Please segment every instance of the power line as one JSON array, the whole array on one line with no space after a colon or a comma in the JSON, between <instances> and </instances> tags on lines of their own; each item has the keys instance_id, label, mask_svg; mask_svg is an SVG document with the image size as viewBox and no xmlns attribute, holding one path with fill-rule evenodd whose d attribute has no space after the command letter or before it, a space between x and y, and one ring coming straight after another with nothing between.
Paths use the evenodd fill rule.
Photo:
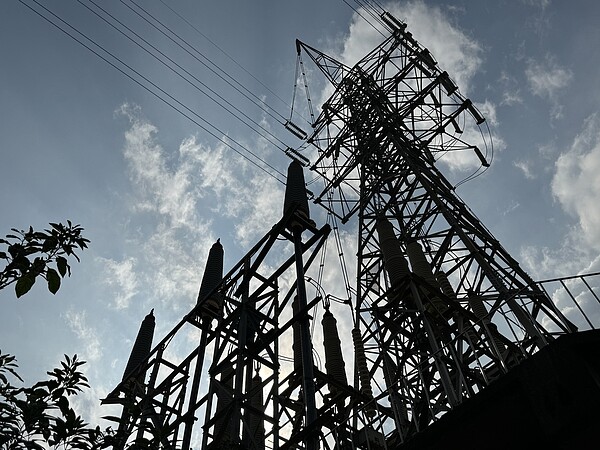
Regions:
<instances>
[{"instance_id":1,"label":"power line","mask_svg":"<svg viewBox=\"0 0 600 450\"><path fill-rule=\"evenodd\" d=\"M286 126L285 117L264 100L255 94L242 83L232 76L218 65L171 29L146 9L134 0L129 1L164 29L184 44L193 52L199 55L202 61L193 55L178 42L172 41L209 70L228 84L235 90L281 124ZM244 67L206 35L171 7L161 0L161 2L174 14L215 47L238 67L256 81L288 108L290 108L290 104L284 100ZM164 35L170 39L164 32L156 27L125 3L125 0L120 0L123 4ZM299 115L303 118L310 124L310 121L300 114ZM216 69L219 73L215 72L208 64ZM271 111L280 118L278 118L269 112ZM248 96L254 97L254 100Z\"/></svg>"},{"instance_id":2,"label":"power line","mask_svg":"<svg viewBox=\"0 0 600 450\"><path fill-rule=\"evenodd\" d=\"M176 67L181 70L188 76L201 85L202 87L198 86L179 72L172 66L168 64L154 53L143 46L130 36L125 33L104 17L99 14L88 6L81 0L76 0L83 6L143 50L196 89L205 95L215 103L269 142L277 148L278 144L270 139L259 131L256 127L260 128L265 133L272 137L286 148L286 144L269 131L238 108L187 70L155 46L149 42L125 24L119 20L92 0L89 1L108 16L135 36ZM215 99L212 94L232 108L235 112ZM211 94L206 92L204 89L208 90ZM252 125L246 121L252 122ZM246 119L245 121L240 115Z\"/></svg>"},{"instance_id":3,"label":"power line","mask_svg":"<svg viewBox=\"0 0 600 450\"><path fill-rule=\"evenodd\" d=\"M212 40L189 21L181 15L170 6L162 0L159 0L162 4L197 33L205 39L236 65L257 82L276 98L284 105L289 108L290 106L288 102L284 100L261 81L254 75L245 68L223 49ZM131 1L141 8L134 0Z\"/></svg>"},{"instance_id":4,"label":"power line","mask_svg":"<svg viewBox=\"0 0 600 450\"><path fill-rule=\"evenodd\" d=\"M280 123L283 124L285 117L258 97L242 84L213 62L201 52L196 49L185 40L179 36L168 27L162 23L162 22L133 0L130 2L142 11L155 22L159 24L162 29L157 26L125 2L125 0L120 1L135 14L142 19L176 45L222 80L247 99L253 103L267 114ZM163 29L185 44L191 51L186 48L166 33ZM194 55L194 53L200 56L200 58Z\"/></svg>"},{"instance_id":5,"label":"power line","mask_svg":"<svg viewBox=\"0 0 600 450\"><path fill-rule=\"evenodd\" d=\"M359 16L376 31L382 36L385 38L386 37L379 28L375 27L358 9L350 4L347 0L343 0L344 3L349 7ZM360 6L363 6L358 2L356 3ZM365 11L368 12L370 11Z\"/></svg>"},{"instance_id":6,"label":"power line","mask_svg":"<svg viewBox=\"0 0 600 450\"><path fill-rule=\"evenodd\" d=\"M147 78L126 63L89 37L71 25L52 11L47 8L36 0L31 0L37 5L115 60L132 72L141 79L153 87L151 88L144 84L139 80L64 28L45 15L28 4L23 0L19 0L19 2L65 34L130 79L151 94L198 126L204 131L231 149L239 155L258 168L284 185L286 183L258 163L247 156L227 141L217 134L218 133L224 137L225 133ZM278 174L285 178L284 174L233 138L228 139ZM161 95L168 97L167 99ZM192 117L193 115L197 120Z\"/></svg>"}]
</instances>

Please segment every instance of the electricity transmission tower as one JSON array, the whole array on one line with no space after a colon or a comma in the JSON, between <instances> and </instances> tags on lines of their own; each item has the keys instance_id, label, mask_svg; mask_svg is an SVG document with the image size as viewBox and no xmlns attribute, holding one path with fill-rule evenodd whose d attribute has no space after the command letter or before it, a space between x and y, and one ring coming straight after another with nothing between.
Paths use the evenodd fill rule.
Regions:
<instances>
[{"instance_id":1,"label":"electricity transmission tower","mask_svg":"<svg viewBox=\"0 0 600 450\"><path fill-rule=\"evenodd\" d=\"M322 295L308 296L305 281L332 230L328 225L318 227L310 218L302 167L297 160L290 165L282 218L228 273L223 276L223 247L217 242L210 253L196 307L153 349L142 343L122 382L106 401L126 405L120 422L121 448L134 439L154 439L153 445L163 448L325 449L370 449L397 448L561 336L577 330L538 286L466 206L438 168L442 158L487 166L485 134L477 132L485 120L470 100L463 97L447 73L440 70L432 55L415 41L404 25L386 12L380 16L390 35L352 68L299 41L297 54L309 56L336 89L315 121L308 141L319 151L310 168L319 175L324 185L314 200L343 223L358 227L357 274L351 311L339 329L321 277L317 285ZM348 357L342 346L352 341L354 356ZM321 319L320 343L315 342L317 317ZM184 357L179 356L186 345L192 349Z\"/></svg>"}]
</instances>

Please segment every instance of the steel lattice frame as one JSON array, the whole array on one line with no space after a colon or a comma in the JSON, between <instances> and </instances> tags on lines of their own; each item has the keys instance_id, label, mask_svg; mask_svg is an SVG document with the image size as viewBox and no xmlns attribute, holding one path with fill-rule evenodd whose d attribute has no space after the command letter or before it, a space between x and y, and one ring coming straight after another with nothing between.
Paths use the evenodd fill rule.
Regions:
<instances>
[{"instance_id":1,"label":"steel lattice frame","mask_svg":"<svg viewBox=\"0 0 600 450\"><path fill-rule=\"evenodd\" d=\"M314 320L314 309L324 301L320 296L310 299L305 308L296 311L292 306L292 297L299 295L299 278L294 276L294 265L300 264L302 273L310 268L326 241L331 229L328 225L318 228L309 220L292 210L285 215L231 270L206 298L216 294L224 300L222 314L214 318L214 311L202 302L189 312L152 351L146 359L103 402L123 405L123 413L119 421L117 450L143 444L155 448L189 450L195 441L202 449L283 449L312 448L338 448L342 441L347 449L359 430L352 427L351 415L371 400L349 385L343 384L321 370L313 363L314 398L316 406L316 421L307 424L306 399L303 387L303 366L290 357L292 345L297 345L296 328L301 322ZM297 241L289 225L301 223L307 237L304 242ZM283 261L272 267L273 255Z\"/></svg>"},{"instance_id":2,"label":"steel lattice frame","mask_svg":"<svg viewBox=\"0 0 600 450\"><path fill-rule=\"evenodd\" d=\"M390 37L351 68L299 41L298 50L310 56L335 87L335 93L324 103L309 140L319 151L312 168L324 182L314 200L345 222L359 226L354 340L357 347L354 384L348 386L311 364L317 418L309 422L306 370L295 361L288 361L281 346L296 342L299 323L307 324L322 298L313 298L301 312L292 310L292 298L300 293L304 270L309 268L326 241L330 227L319 228L292 209L234 267L215 290L223 299L222 315L210 318L201 302L162 340L132 377L120 384L107 400L125 405L120 424L118 449L134 439L160 435L153 447L188 450L200 434L202 449L394 448L559 335L575 329L460 199L435 163L446 154L469 153L485 165L483 152L465 141L483 120L475 106L461 95L447 73L440 71L431 55L396 20ZM395 241L404 257L418 242L428 269L423 272L411 258L411 272L394 280L381 241ZM307 239L303 244L291 229L291 223L302 223ZM280 262L272 267L266 256L278 255ZM486 146L483 134L477 146ZM383 238L385 223L391 231Z\"/></svg>"},{"instance_id":3,"label":"steel lattice frame","mask_svg":"<svg viewBox=\"0 0 600 450\"><path fill-rule=\"evenodd\" d=\"M351 68L303 43L298 45L317 65L335 87L335 92L324 104L309 139L319 150L318 160L311 168L325 180L323 189L315 199L346 223L357 215L359 232L357 293L356 306L377 408L376 416L365 414L364 425L375 428L380 441L384 435L387 446L400 443L482 388L519 361L546 345L557 334L574 331L573 326L459 198L451 185L436 167L436 159L449 152L470 151L486 165L485 159L478 148L463 141L460 134L482 123L483 119L470 100L464 98L445 72L441 72L428 51L420 46L403 27L395 27L390 37ZM395 236L404 250L409 242L420 242L433 274L445 273L432 280L412 272L400 285L392 287L386 271L376 224L384 218L393 223ZM446 278L452 289L442 289L440 277Z\"/></svg>"}]
</instances>

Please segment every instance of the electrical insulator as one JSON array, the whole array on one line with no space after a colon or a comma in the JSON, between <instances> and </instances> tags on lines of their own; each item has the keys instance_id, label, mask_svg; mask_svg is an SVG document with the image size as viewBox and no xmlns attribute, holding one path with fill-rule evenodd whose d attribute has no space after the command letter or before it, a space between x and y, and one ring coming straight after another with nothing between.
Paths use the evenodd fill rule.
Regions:
<instances>
[{"instance_id":1,"label":"electrical insulator","mask_svg":"<svg viewBox=\"0 0 600 450\"><path fill-rule=\"evenodd\" d=\"M457 302L457 295L449 281L447 276L444 271L437 271L435 276L443 293L450 299ZM463 317L461 320L462 326L465 327L465 331L470 341L471 345L475 345L479 341L479 337L468 320Z\"/></svg>"},{"instance_id":2,"label":"electrical insulator","mask_svg":"<svg viewBox=\"0 0 600 450\"><path fill-rule=\"evenodd\" d=\"M369 400L365 408L365 413L369 416L375 416L375 411L372 399L373 399L373 393L370 381L370 377L368 369L364 346L359 328L353 328L352 333L352 337L354 345L356 369L358 373L360 382L360 392L369 399Z\"/></svg>"},{"instance_id":3,"label":"electrical insulator","mask_svg":"<svg viewBox=\"0 0 600 450\"><path fill-rule=\"evenodd\" d=\"M296 208L296 214L305 219L310 220L310 215L308 203L308 199L303 172L302 165L296 159L290 163L288 168L286 185L284 203L284 215L294 208ZM300 224L296 221L292 221L290 228Z\"/></svg>"},{"instance_id":4,"label":"electrical insulator","mask_svg":"<svg viewBox=\"0 0 600 450\"><path fill-rule=\"evenodd\" d=\"M430 302L424 306L431 314L443 314L448 308L446 304L436 294L440 289L438 282L433 274L432 268L425 255L420 244L416 241L412 241L407 244L407 253L413 272L427 282L430 286L427 298Z\"/></svg>"},{"instance_id":5,"label":"electrical insulator","mask_svg":"<svg viewBox=\"0 0 600 450\"><path fill-rule=\"evenodd\" d=\"M337 321L329 309L326 309L322 319L325 356L325 363L327 375L332 378L340 384L347 385L347 380L341 345L337 328ZM332 395L336 396L338 393L334 385L330 385L329 389Z\"/></svg>"},{"instance_id":6,"label":"electrical insulator","mask_svg":"<svg viewBox=\"0 0 600 450\"><path fill-rule=\"evenodd\" d=\"M198 297L197 304L201 305L201 313L202 317L215 318L221 316L222 301L220 293L214 291L222 281L223 275L223 249L219 238L212 246L209 253Z\"/></svg>"},{"instance_id":7,"label":"electrical insulator","mask_svg":"<svg viewBox=\"0 0 600 450\"><path fill-rule=\"evenodd\" d=\"M142 322L128 361L123 376L123 381L128 380L131 376L136 375L136 379L143 381L145 373L135 373L135 369L148 358L151 350L154 330L155 328L155 318L152 311L146 316Z\"/></svg>"},{"instance_id":8,"label":"electrical insulator","mask_svg":"<svg viewBox=\"0 0 600 450\"><path fill-rule=\"evenodd\" d=\"M477 296L473 295L469 295L468 298L469 305L470 305L473 312L477 317L481 321L485 323L489 323L488 312L481 298Z\"/></svg>"},{"instance_id":9,"label":"electrical insulator","mask_svg":"<svg viewBox=\"0 0 600 450\"><path fill-rule=\"evenodd\" d=\"M455 292L447 277L446 273L442 271L438 271L435 275L435 277L440 287L442 292L449 298L453 300L458 299Z\"/></svg>"},{"instance_id":10,"label":"electrical insulator","mask_svg":"<svg viewBox=\"0 0 600 450\"><path fill-rule=\"evenodd\" d=\"M292 325L293 333L293 340L292 347L293 351L294 367L295 370L301 371L302 363L301 340L301 335L300 324L297 316L296 319ZM292 307L294 316L298 315L298 298L294 296L294 299L292 303Z\"/></svg>"},{"instance_id":11,"label":"electrical insulator","mask_svg":"<svg viewBox=\"0 0 600 450\"><path fill-rule=\"evenodd\" d=\"M398 377L399 379L398 367L388 353L384 353L383 364L384 362L384 376L389 396L390 403L394 411L394 417L397 423L398 429L400 429L408 424L408 415L406 405L398 393L399 392Z\"/></svg>"},{"instance_id":12,"label":"electrical insulator","mask_svg":"<svg viewBox=\"0 0 600 450\"><path fill-rule=\"evenodd\" d=\"M501 354L505 352L506 348L496 325L490 321L488 312L483 301L480 297L470 294L468 298L469 303L474 313L482 324L485 324L487 332L493 340L497 350Z\"/></svg>"},{"instance_id":13,"label":"electrical insulator","mask_svg":"<svg viewBox=\"0 0 600 450\"><path fill-rule=\"evenodd\" d=\"M391 223L386 218L382 217L377 219L376 223L379 240L379 245L383 256L384 264L392 288L396 288L403 282L410 272L407 261L404 257L400 244L395 234ZM391 297L389 301L393 300Z\"/></svg>"}]
</instances>

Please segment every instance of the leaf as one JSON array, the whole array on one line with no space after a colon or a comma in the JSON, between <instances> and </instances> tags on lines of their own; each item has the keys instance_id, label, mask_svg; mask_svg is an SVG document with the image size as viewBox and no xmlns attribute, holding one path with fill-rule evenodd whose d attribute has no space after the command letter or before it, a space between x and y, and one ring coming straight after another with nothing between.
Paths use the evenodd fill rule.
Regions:
<instances>
[{"instance_id":1,"label":"leaf","mask_svg":"<svg viewBox=\"0 0 600 450\"><path fill-rule=\"evenodd\" d=\"M56 262L58 270L62 278L63 277L64 278L68 271L70 274L69 266L67 262L67 259L61 256L57 256L56 258Z\"/></svg>"},{"instance_id":2,"label":"leaf","mask_svg":"<svg viewBox=\"0 0 600 450\"><path fill-rule=\"evenodd\" d=\"M59 290L61 283L61 279L58 273L54 269L50 268L47 269L46 277L49 291L53 294L57 294L55 293Z\"/></svg>"},{"instance_id":3,"label":"leaf","mask_svg":"<svg viewBox=\"0 0 600 450\"><path fill-rule=\"evenodd\" d=\"M67 416L66 415L70 408L68 397L60 396L57 402L57 404L63 416Z\"/></svg>"},{"instance_id":4,"label":"leaf","mask_svg":"<svg viewBox=\"0 0 600 450\"><path fill-rule=\"evenodd\" d=\"M42 247L42 251L47 253L55 249L58 245L58 241L55 237L50 237L46 239L45 240Z\"/></svg>"},{"instance_id":5,"label":"leaf","mask_svg":"<svg viewBox=\"0 0 600 450\"><path fill-rule=\"evenodd\" d=\"M102 416L101 418L108 421L113 421L119 423L123 420L119 417L113 416Z\"/></svg>"},{"instance_id":6,"label":"leaf","mask_svg":"<svg viewBox=\"0 0 600 450\"><path fill-rule=\"evenodd\" d=\"M19 278L15 286L15 290L17 298L21 297L23 295L29 291L35 282L35 277L30 274L27 274Z\"/></svg>"},{"instance_id":7,"label":"leaf","mask_svg":"<svg viewBox=\"0 0 600 450\"><path fill-rule=\"evenodd\" d=\"M8 247L8 250L12 257L15 258L20 255L23 250L23 246L21 244L17 243L13 244Z\"/></svg>"}]
</instances>

